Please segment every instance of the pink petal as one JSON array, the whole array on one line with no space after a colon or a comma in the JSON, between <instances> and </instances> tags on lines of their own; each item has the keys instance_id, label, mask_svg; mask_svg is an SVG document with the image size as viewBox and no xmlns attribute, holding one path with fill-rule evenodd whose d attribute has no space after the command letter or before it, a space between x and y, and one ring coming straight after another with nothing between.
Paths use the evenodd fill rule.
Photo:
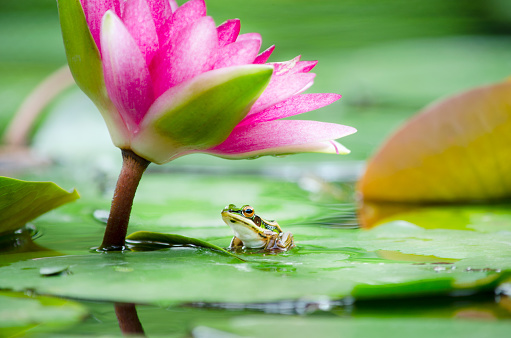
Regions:
<instances>
[{"instance_id":1,"label":"pink petal","mask_svg":"<svg viewBox=\"0 0 511 338\"><path fill-rule=\"evenodd\" d=\"M83 10L86 18L89 29L96 44L101 54L100 41L100 29L103 16L107 10L113 9L118 15L120 12L120 5L119 0L80 0L82 5Z\"/></svg>"},{"instance_id":2,"label":"pink petal","mask_svg":"<svg viewBox=\"0 0 511 338\"><path fill-rule=\"evenodd\" d=\"M251 115L257 113L274 105L306 90L312 85L315 75L315 74L300 73L296 74L292 74L283 76L273 76L269 85L253 106L248 115Z\"/></svg>"},{"instance_id":3,"label":"pink petal","mask_svg":"<svg viewBox=\"0 0 511 338\"><path fill-rule=\"evenodd\" d=\"M220 49L219 52L218 59L214 66L215 69L232 66L243 65L248 64L252 64L256 57L260 48L260 40L243 40L245 41L235 42L230 44Z\"/></svg>"},{"instance_id":4,"label":"pink petal","mask_svg":"<svg viewBox=\"0 0 511 338\"><path fill-rule=\"evenodd\" d=\"M274 74L277 75L283 75L289 73L298 63L301 57L300 55L288 61L280 62L268 63L274 67Z\"/></svg>"},{"instance_id":5,"label":"pink petal","mask_svg":"<svg viewBox=\"0 0 511 338\"><path fill-rule=\"evenodd\" d=\"M168 31L163 34L162 38L165 37L165 40L160 40L160 45L165 45L174 43L172 41L178 38L181 31L188 26L206 15L206 6L204 0L191 0L176 9L172 17L171 24L167 26Z\"/></svg>"},{"instance_id":6,"label":"pink petal","mask_svg":"<svg viewBox=\"0 0 511 338\"><path fill-rule=\"evenodd\" d=\"M155 25L159 40L163 43L168 37L168 33L172 20L172 12L173 14L172 6L168 0L147 0L148 5Z\"/></svg>"},{"instance_id":7,"label":"pink petal","mask_svg":"<svg viewBox=\"0 0 511 338\"><path fill-rule=\"evenodd\" d=\"M245 33L247 34L242 34L237 37L236 41L253 40L258 40L262 42L262 38L260 34L258 33Z\"/></svg>"},{"instance_id":8,"label":"pink petal","mask_svg":"<svg viewBox=\"0 0 511 338\"><path fill-rule=\"evenodd\" d=\"M274 50L275 49L275 45L272 45L267 49L257 56L253 63L256 64L262 64L266 63L269 58Z\"/></svg>"},{"instance_id":9,"label":"pink petal","mask_svg":"<svg viewBox=\"0 0 511 338\"><path fill-rule=\"evenodd\" d=\"M306 73L313 69L316 65L317 65L318 61L299 61L295 67L290 71L293 73Z\"/></svg>"},{"instance_id":10,"label":"pink petal","mask_svg":"<svg viewBox=\"0 0 511 338\"><path fill-rule=\"evenodd\" d=\"M201 73L212 69L218 48L218 42L216 28L213 19L209 17L203 17L180 32L176 40L165 53L162 58L155 59L151 66L151 72L154 78L156 98L169 88L182 82L192 78Z\"/></svg>"},{"instance_id":11,"label":"pink petal","mask_svg":"<svg viewBox=\"0 0 511 338\"><path fill-rule=\"evenodd\" d=\"M306 73L313 69L317 65L318 61L300 61L301 56L298 56L293 59L288 61L271 63L270 64L274 66L276 76L277 75L291 74L300 73Z\"/></svg>"},{"instance_id":12,"label":"pink petal","mask_svg":"<svg viewBox=\"0 0 511 338\"><path fill-rule=\"evenodd\" d=\"M260 112L246 117L239 125L239 126L252 124L275 120L315 110L330 104L340 99L342 95L335 94L321 93L319 94L305 94L292 96L292 97Z\"/></svg>"},{"instance_id":13,"label":"pink petal","mask_svg":"<svg viewBox=\"0 0 511 338\"><path fill-rule=\"evenodd\" d=\"M151 10L146 0L130 0L126 2L123 15L123 21L125 26L139 47L146 60L146 64L150 64L151 61L158 49L158 38L155 23L152 16Z\"/></svg>"},{"instance_id":14,"label":"pink petal","mask_svg":"<svg viewBox=\"0 0 511 338\"><path fill-rule=\"evenodd\" d=\"M124 13L124 12L126 1L124 0L114 0L116 8L115 13L121 18Z\"/></svg>"},{"instance_id":15,"label":"pink petal","mask_svg":"<svg viewBox=\"0 0 511 338\"><path fill-rule=\"evenodd\" d=\"M240 28L240 19L232 19L234 20L229 20L220 25L217 29L218 32L219 46L223 47L236 41L239 34Z\"/></svg>"},{"instance_id":16,"label":"pink petal","mask_svg":"<svg viewBox=\"0 0 511 338\"><path fill-rule=\"evenodd\" d=\"M121 21L112 11L108 11L104 17L101 32L101 39L103 54L103 68L106 86L108 94L124 121L128 129L132 134L137 132L139 123L144 116L154 99L151 80L144 56L140 51L135 41Z\"/></svg>"},{"instance_id":17,"label":"pink petal","mask_svg":"<svg viewBox=\"0 0 511 338\"><path fill-rule=\"evenodd\" d=\"M282 154L284 148L288 153L290 149L295 149L297 153L302 149L306 149L312 145L316 146L321 143L331 141L346 136L355 132L354 128L337 124L312 121L289 120L265 122L256 125L236 127L225 142L206 151L216 155L223 156L252 155Z\"/></svg>"}]
</instances>

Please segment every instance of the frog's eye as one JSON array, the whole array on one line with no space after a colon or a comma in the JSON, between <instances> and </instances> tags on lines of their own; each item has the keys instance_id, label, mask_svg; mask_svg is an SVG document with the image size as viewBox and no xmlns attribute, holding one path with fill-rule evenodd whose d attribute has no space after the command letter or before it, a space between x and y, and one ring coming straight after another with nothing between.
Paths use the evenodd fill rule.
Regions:
<instances>
[{"instance_id":1,"label":"frog's eye","mask_svg":"<svg viewBox=\"0 0 511 338\"><path fill-rule=\"evenodd\" d=\"M254 216L254 210L250 205L249 207L248 205L243 207L242 212L245 217L249 217L249 218Z\"/></svg>"}]
</instances>

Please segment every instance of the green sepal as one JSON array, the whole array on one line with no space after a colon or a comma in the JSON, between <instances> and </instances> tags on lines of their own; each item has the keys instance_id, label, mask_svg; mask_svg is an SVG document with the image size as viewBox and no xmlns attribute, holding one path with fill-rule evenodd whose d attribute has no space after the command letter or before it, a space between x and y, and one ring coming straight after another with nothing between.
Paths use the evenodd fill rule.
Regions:
<instances>
[{"instance_id":1,"label":"green sepal","mask_svg":"<svg viewBox=\"0 0 511 338\"><path fill-rule=\"evenodd\" d=\"M272 74L272 69L262 67L259 71L241 75L219 85L192 95L178 106L165 112L163 116L155 122L155 128L157 132L185 146L190 145L201 148L207 148L218 144L225 140L234 127L244 118L253 103L260 95L266 86Z\"/></svg>"},{"instance_id":2,"label":"green sepal","mask_svg":"<svg viewBox=\"0 0 511 338\"><path fill-rule=\"evenodd\" d=\"M66 52L68 63L74 78L77 84L84 93L96 103L100 98L104 97L106 92L102 68L100 53L89 30L81 4L79 0L58 0L57 3L64 44Z\"/></svg>"},{"instance_id":3,"label":"green sepal","mask_svg":"<svg viewBox=\"0 0 511 338\"><path fill-rule=\"evenodd\" d=\"M53 182L30 182L4 177L0 177L0 235L12 232L22 227L29 221L47 212L64 204L78 199L79 195L76 190L69 192L65 191Z\"/></svg>"},{"instance_id":4,"label":"green sepal","mask_svg":"<svg viewBox=\"0 0 511 338\"><path fill-rule=\"evenodd\" d=\"M67 59L72 74L77 84L80 88L94 103L101 113L106 123L114 145L120 148L126 148L129 144L129 134L125 125L109 97L106 89L100 52L92 36L88 27L83 9L79 0L57 0L59 12L59 16Z\"/></svg>"},{"instance_id":5,"label":"green sepal","mask_svg":"<svg viewBox=\"0 0 511 338\"><path fill-rule=\"evenodd\" d=\"M208 149L221 143L227 138L237 124L243 119L269 83L273 72L273 67L264 65L245 65L214 70L197 76L192 80L172 88L158 98L149 110L141 125L140 132L132 143L132 149L139 155L153 162L160 164L167 162L180 153L188 151Z\"/></svg>"}]
</instances>

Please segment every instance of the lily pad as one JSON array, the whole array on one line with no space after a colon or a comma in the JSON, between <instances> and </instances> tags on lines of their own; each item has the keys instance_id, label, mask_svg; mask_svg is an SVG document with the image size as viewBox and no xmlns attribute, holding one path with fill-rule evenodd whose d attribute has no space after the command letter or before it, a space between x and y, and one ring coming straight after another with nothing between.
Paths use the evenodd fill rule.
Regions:
<instances>
[{"instance_id":1,"label":"lily pad","mask_svg":"<svg viewBox=\"0 0 511 338\"><path fill-rule=\"evenodd\" d=\"M22 293L6 292L0 292L0 336L4 337L19 336L23 336L30 334L45 332L53 332L64 329L80 321L86 316L88 312L85 307L74 301L52 297L40 296L36 297L28 296Z\"/></svg>"},{"instance_id":2,"label":"lily pad","mask_svg":"<svg viewBox=\"0 0 511 338\"><path fill-rule=\"evenodd\" d=\"M230 320L227 325L211 323L207 326L196 327L193 331L194 335L204 337L216 334L223 337L226 332L243 336L258 337L267 337L269 326L273 335L278 336L301 337L311 337L315 336L330 337L344 336L349 337L415 337L420 338L433 337L444 338L458 337L475 338L488 336L501 337L508 335L511 324L504 322L493 322L459 321L431 319L377 318L337 318L333 320L329 318L278 317L266 318L263 322L259 316L243 316Z\"/></svg>"},{"instance_id":3,"label":"lily pad","mask_svg":"<svg viewBox=\"0 0 511 338\"><path fill-rule=\"evenodd\" d=\"M202 240L184 236L173 234L169 234L145 231L138 231L127 236L126 240L131 249L137 251L138 248L143 247L143 250L154 249L161 249L162 247L183 246L201 247L213 250L221 253L225 255L233 257L243 261L243 260L230 252L220 247Z\"/></svg>"},{"instance_id":4,"label":"lily pad","mask_svg":"<svg viewBox=\"0 0 511 338\"><path fill-rule=\"evenodd\" d=\"M0 176L0 235L14 231L22 227L28 222L45 213L64 204L80 198L75 189L71 192L67 192L52 182L29 182Z\"/></svg>"},{"instance_id":5,"label":"lily pad","mask_svg":"<svg viewBox=\"0 0 511 338\"><path fill-rule=\"evenodd\" d=\"M307 298L338 298L353 296L359 298L392 297L431 294L470 293L493 289L508 276L506 269L511 269L510 233L480 233L473 231L449 230L428 230L407 223L393 222L368 231L328 229L311 226L287 226L295 235L298 248L280 255L246 254L247 263L241 263L231 258L189 248L176 248L149 252L99 253L37 259L19 262L0 268L0 287L21 291L31 289L38 293L93 300L105 300L166 305L187 302L265 302ZM68 266L74 274L44 277L39 274L42 267ZM389 250L415 256L416 260L411 262L398 256L398 260L390 260ZM432 254L442 257L436 262L431 260ZM386 259L380 256L381 250L387 250ZM222 239L225 244L229 242L229 236ZM454 263L444 261L450 258Z\"/></svg>"},{"instance_id":6,"label":"lily pad","mask_svg":"<svg viewBox=\"0 0 511 338\"><path fill-rule=\"evenodd\" d=\"M363 298L388 293L388 288L393 287L392 295L411 295L409 284L414 283L413 292L423 294L447 294L463 288L457 286L465 283L475 283L468 291L491 290L495 287L495 281L502 281L504 274L489 270L467 271L464 265L455 265L439 272L434 264L413 265L376 259L372 262L344 259L339 253L323 254L322 261L327 259L338 260L328 264L318 264L317 257L300 256L279 261L264 259L251 263L235 264L227 259L220 259L210 254L183 249L172 252L151 252L131 254L69 256L20 262L1 268L0 285L4 288L19 290L33 289L38 293L93 300L119 301L165 305L186 302L264 302L323 297L338 298L354 295ZM72 267L73 275L56 276L49 278L41 276L38 269L66 263ZM435 286L426 290L425 286ZM270 284L271 288L261 287ZM366 285L365 289L359 285Z\"/></svg>"},{"instance_id":7,"label":"lily pad","mask_svg":"<svg viewBox=\"0 0 511 338\"><path fill-rule=\"evenodd\" d=\"M253 177L217 177L161 174L148 172L140 184L132 215L129 231L150 231L171 233L199 239L223 248L228 246L233 234L220 218L220 211L227 203L252 204L263 217L277 220L283 229L293 233L298 248L279 254L245 253L240 255L246 262L203 249L175 247L155 251L100 254L89 249L100 243L105 226L94 218L94 211L108 207L110 197L89 197L62 207L33 222L43 234L35 243L68 256L52 257L42 250L38 259L11 260L11 265L0 267L0 288L83 299L165 305L193 302L269 302L287 300L353 297L366 299L386 297L411 297L415 295L440 295L491 291L505 279L511 267L511 232L505 227L484 227L485 231L478 231L485 222L492 222L485 213L463 208L474 226L461 226L455 229L429 229L398 219L368 230L329 227L314 219L342 217L338 208L309 202L309 195L294 184ZM44 276L39 272L44 268L65 268L73 273ZM499 216L500 223L511 225L511 214L503 208Z\"/></svg>"}]
</instances>

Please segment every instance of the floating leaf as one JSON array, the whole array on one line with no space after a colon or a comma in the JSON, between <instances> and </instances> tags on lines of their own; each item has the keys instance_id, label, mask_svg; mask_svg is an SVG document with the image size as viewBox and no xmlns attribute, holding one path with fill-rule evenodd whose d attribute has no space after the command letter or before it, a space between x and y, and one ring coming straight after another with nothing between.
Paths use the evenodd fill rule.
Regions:
<instances>
[{"instance_id":1,"label":"floating leaf","mask_svg":"<svg viewBox=\"0 0 511 338\"><path fill-rule=\"evenodd\" d=\"M196 327L193 331L194 336L219 336L224 337L233 333L241 336L264 337L268 336L268 328L271 327L271 332L273 336L304 337L312 337L317 336L330 337L406 337L427 338L431 337L442 338L461 337L468 338L491 337L504 337L508 335L511 325L505 321L500 322L490 321L468 321L432 318L365 318L324 318L317 316L310 317L296 316L275 316L262 320L261 316L249 315L231 319L228 324L211 322L206 326Z\"/></svg>"},{"instance_id":2,"label":"floating leaf","mask_svg":"<svg viewBox=\"0 0 511 338\"><path fill-rule=\"evenodd\" d=\"M174 233L193 238L198 238L221 247L227 247L233 232L221 221L220 210L227 203L252 203L265 217L277 219L284 230L293 233L298 248L278 255L250 253L248 262L240 263L232 258L207 250L176 246L154 251L99 254L89 249L100 242L105 226L92 217L94 210L108 207L110 196L88 199L62 207L33 223L44 234L36 240L37 244L66 255L50 258L46 252L40 252L39 259L23 258L0 268L0 288L93 300L165 305L198 302L256 303L308 299L335 299L354 296L369 299L381 294L392 294L396 297L414 297L421 285L429 290L429 295L442 295L454 292L492 292L496 281L506 277L506 270L511 269L511 230L511 213L505 210L488 212L464 209L472 226L463 229L425 229L409 222L395 221L368 230L335 228L310 222L320 217L334 217L341 211L308 201L308 193L289 183L275 184L275 180L244 176L234 177L173 175L148 172L139 188L130 226L131 231L143 230ZM43 277L39 272L46 267L68 267L74 274ZM503 224L501 228L484 226L491 222ZM232 187L244 186L243 191Z\"/></svg>"},{"instance_id":3,"label":"floating leaf","mask_svg":"<svg viewBox=\"0 0 511 338\"><path fill-rule=\"evenodd\" d=\"M22 227L29 221L45 213L66 203L76 200L79 196L75 189L71 193L64 190L52 182L30 182L4 177L0 177L0 235L4 233L12 232Z\"/></svg>"},{"instance_id":4,"label":"floating leaf","mask_svg":"<svg viewBox=\"0 0 511 338\"><path fill-rule=\"evenodd\" d=\"M81 305L73 301L44 296L34 297L28 296L22 293L8 292L4 291L0 293L0 337L24 336L30 334L45 332L53 332L64 329L82 320L87 314L87 310Z\"/></svg>"},{"instance_id":5,"label":"floating leaf","mask_svg":"<svg viewBox=\"0 0 511 338\"><path fill-rule=\"evenodd\" d=\"M245 261L228 251L220 247L202 240L184 236L173 234L169 234L146 231L138 231L126 237L127 244L136 251L138 247L143 247L143 250L153 249L154 250L161 249L162 247L183 246L191 246L207 248L235 258L241 261Z\"/></svg>"},{"instance_id":6,"label":"floating leaf","mask_svg":"<svg viewBox=\"0 0 511 338\"><path fill-rule=\"evenodd\" d=\"M157 304L166 305L187 302L266 302L307 298L314 299L325 297L336 299L348 296L371 298L387 295L409 297L418 294L442 295L457 291L468 292L492 291L496 284L508 276L506 269L511 269L511 253L507 244L511 239L511 233L481 233L474 231L446 230L427 230L411 224L394 222L366 231L357 229L343 230L307 226L291 227L297 242L297 249L280 255L252 254L248 263L234 263L231 257L225 257L203 250L181 247L148 252L100 253L84 253L71 256L53 257L22 261L0 268L0 287L21 291L29 289L40 293L85 299ZM42 277L39 272L42 267L69 266L73 274L50 277ZM435 261L431 256L443 257ZM229 237L223 239L228 244Z\"/></svg>"},{"instance_id":7,"label":"floating leaf","mask_svg":"<svg viewBox=\"0 0 511 338\"><path fill-rule=\"evenodd\" d=\"M359 189L365 200L416 203L458 202L503 199L511 196L511 103L511 80L500 83L474 89L446 99L426 108L407 123L388 140L368 164L366 172L359 184Z\"/></svg>"}]
</instances>

